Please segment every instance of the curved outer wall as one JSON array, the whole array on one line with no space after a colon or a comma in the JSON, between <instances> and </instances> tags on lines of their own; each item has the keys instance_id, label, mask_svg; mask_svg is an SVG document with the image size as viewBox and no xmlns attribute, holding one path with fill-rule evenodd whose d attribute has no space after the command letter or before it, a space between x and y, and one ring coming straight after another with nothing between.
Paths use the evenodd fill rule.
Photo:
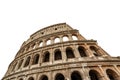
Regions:
<instances>
[{"instance_id":1,"label":"curved outer wall","mask_svg":"<svg viewBox=\"0 0 120 80\"><path fill-rule=\"evenodd\" d=\"M57 24L49 26L38 31L31 35L29 39L23 43L20 49L16 55L14 60L11 62L5 75L2 80L120 80L120 58L118 57L112 57L105 51L99 46L95 40L87 40L80 34L79 34L78 30L74 29L65 23L59 23L61 24Z\"/></svg>"}]
</instances>

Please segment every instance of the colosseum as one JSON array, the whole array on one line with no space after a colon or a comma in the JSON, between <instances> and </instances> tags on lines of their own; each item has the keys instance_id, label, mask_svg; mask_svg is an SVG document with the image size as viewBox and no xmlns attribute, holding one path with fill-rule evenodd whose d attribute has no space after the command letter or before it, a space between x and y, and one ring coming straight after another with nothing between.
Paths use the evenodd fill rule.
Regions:
<instances>
[{"instance_id":1,"label":"colosseum","mask_svg":"<svg viewBox=\"0 0 120 80\"><path fill-rule=\"evenodd\" d=\"M67 24L65 23L60 23L58 24L52 25L39 30L31 35L29 39L22 44L19 51L17 53L14 60L11 62L5 75L2 79L3 80L120 80L120 57L113 57L111 56L104 50L98 45L96 40L88 40L83 37L79 32L78 30L74 29Z\"/></svg>"}]
</instances>

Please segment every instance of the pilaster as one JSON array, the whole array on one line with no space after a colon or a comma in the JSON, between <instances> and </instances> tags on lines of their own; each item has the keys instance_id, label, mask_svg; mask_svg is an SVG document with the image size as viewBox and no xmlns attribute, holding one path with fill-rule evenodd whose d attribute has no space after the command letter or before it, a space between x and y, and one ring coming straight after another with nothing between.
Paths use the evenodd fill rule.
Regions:
<instances>
[{"instance_id":1,"label":"pilaster","mask_svg":"<svg viewBox=\"0 0 120 80\"><path fill-rule=\"evenodd\" d=\"M51 47L50 54L50 64L52 64L54 59L53 50Z\"/></svg>"},{"instance_id":2,"label":"pilaster","mask_svg":"<svg viewBox=\"0 0 120 80\"><path fill-rule=\"evenodd\" d=\"M93 57L94 56L92 52L89 48L89 45L88 47L86 43L85 46L86 52L89 57Z\"/></svg>"},{"instance_id":3,"label":"pilaster","mask_svg":"<svg viewBox=\"0 0 120 80\"><path fill-rule=\"evenodd\" d=\"M105 75L100 79L103 80L109 80L109 79L106 74L102 68L102 65L98 65L99 68L102 73L100 74Z\"/></svg>"},{"instance_id":4,"label":"pilaster","mask_svg":"<svg viewBox=\"0 0 120 80\"><path fill-rule=\"evenodd\" d=\"M65 62L66 62L66 60L67 58L65 49L62 45L62 50L61 48L62 52L61 50L62 54L62 61Z\"/></svg>"},{"instance_id":5,"label":"pilaster","mask_svg":"<svg viewBox=\"0 0 120 80\"><path fill-rule=\"evenodd\" d=\"M73 41L72 35L70 34L69 33L68 37L70 41Z\"/></svg>"},{"instance_id":6,"label":"pilaster","mask_svg":"<svg viewBox=\"0 0 120 80\"><path fill-rule=\"evenodd\" d=\"M87 63L83 63L82 66L83 76L82 74L83 80L90 80L89 73L88 75L89 71L89 70L87 66Z\"/></svg>"},{"instance_id":7,"label":"pilaster","mask_svg":"<svg viewBox=\"0 0 120 80\"><path fill-rule=\"evenodd\" d=\"M74 52L76 58L80 58L81 57L78 50L76 46L74 44L73 48Z\"/></svg>"}]
</instances>

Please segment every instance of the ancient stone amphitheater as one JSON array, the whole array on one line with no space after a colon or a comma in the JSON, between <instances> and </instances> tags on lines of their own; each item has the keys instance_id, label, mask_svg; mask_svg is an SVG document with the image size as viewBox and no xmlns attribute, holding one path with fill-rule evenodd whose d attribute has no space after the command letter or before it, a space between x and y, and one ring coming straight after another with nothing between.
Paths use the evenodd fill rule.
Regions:
<instances>
[{"instance_id":1,"label":"ancient stone amphitheater","mask_svg":"<svg viewBox=\"0 0 120 80\"><path fill-rule=\"evenodd\" d=\"M61 24L57 24L49 26L38 31L31 35L29 39L23 43L20 49L16 55L14 60L10 63L9 67L5 75L2 80L120 80L120 57L112 57L97 44L97 41L93 40L86 40L81 34L80 35L78 30L74 29L67 24L65 23L59 23Z\"/></svg>"}]
</instances>

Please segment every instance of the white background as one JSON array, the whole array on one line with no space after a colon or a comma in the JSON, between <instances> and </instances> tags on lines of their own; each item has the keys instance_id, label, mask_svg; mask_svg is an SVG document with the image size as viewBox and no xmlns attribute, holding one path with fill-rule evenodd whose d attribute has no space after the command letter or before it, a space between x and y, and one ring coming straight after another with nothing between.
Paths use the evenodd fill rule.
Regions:
<instances>
[{"instance_id":1,"label":"white background","mask_svg":"<svg viewBox=\"0 0 120 80\"><path fill-rule=\"evenodd\" d=\"M14 58L22 43L29 38L29 36L38 30L45 27L53 24L65 22L75 29L78 29L80 33L81 34L87 39L93 39L98 41L98 45L99 45L112 56L120 56L120 28L119 30L120 24L120 0L0 0L0 79L2 78L7 70L8 66L12 61Z\"/></svg>"}]
</instances>

